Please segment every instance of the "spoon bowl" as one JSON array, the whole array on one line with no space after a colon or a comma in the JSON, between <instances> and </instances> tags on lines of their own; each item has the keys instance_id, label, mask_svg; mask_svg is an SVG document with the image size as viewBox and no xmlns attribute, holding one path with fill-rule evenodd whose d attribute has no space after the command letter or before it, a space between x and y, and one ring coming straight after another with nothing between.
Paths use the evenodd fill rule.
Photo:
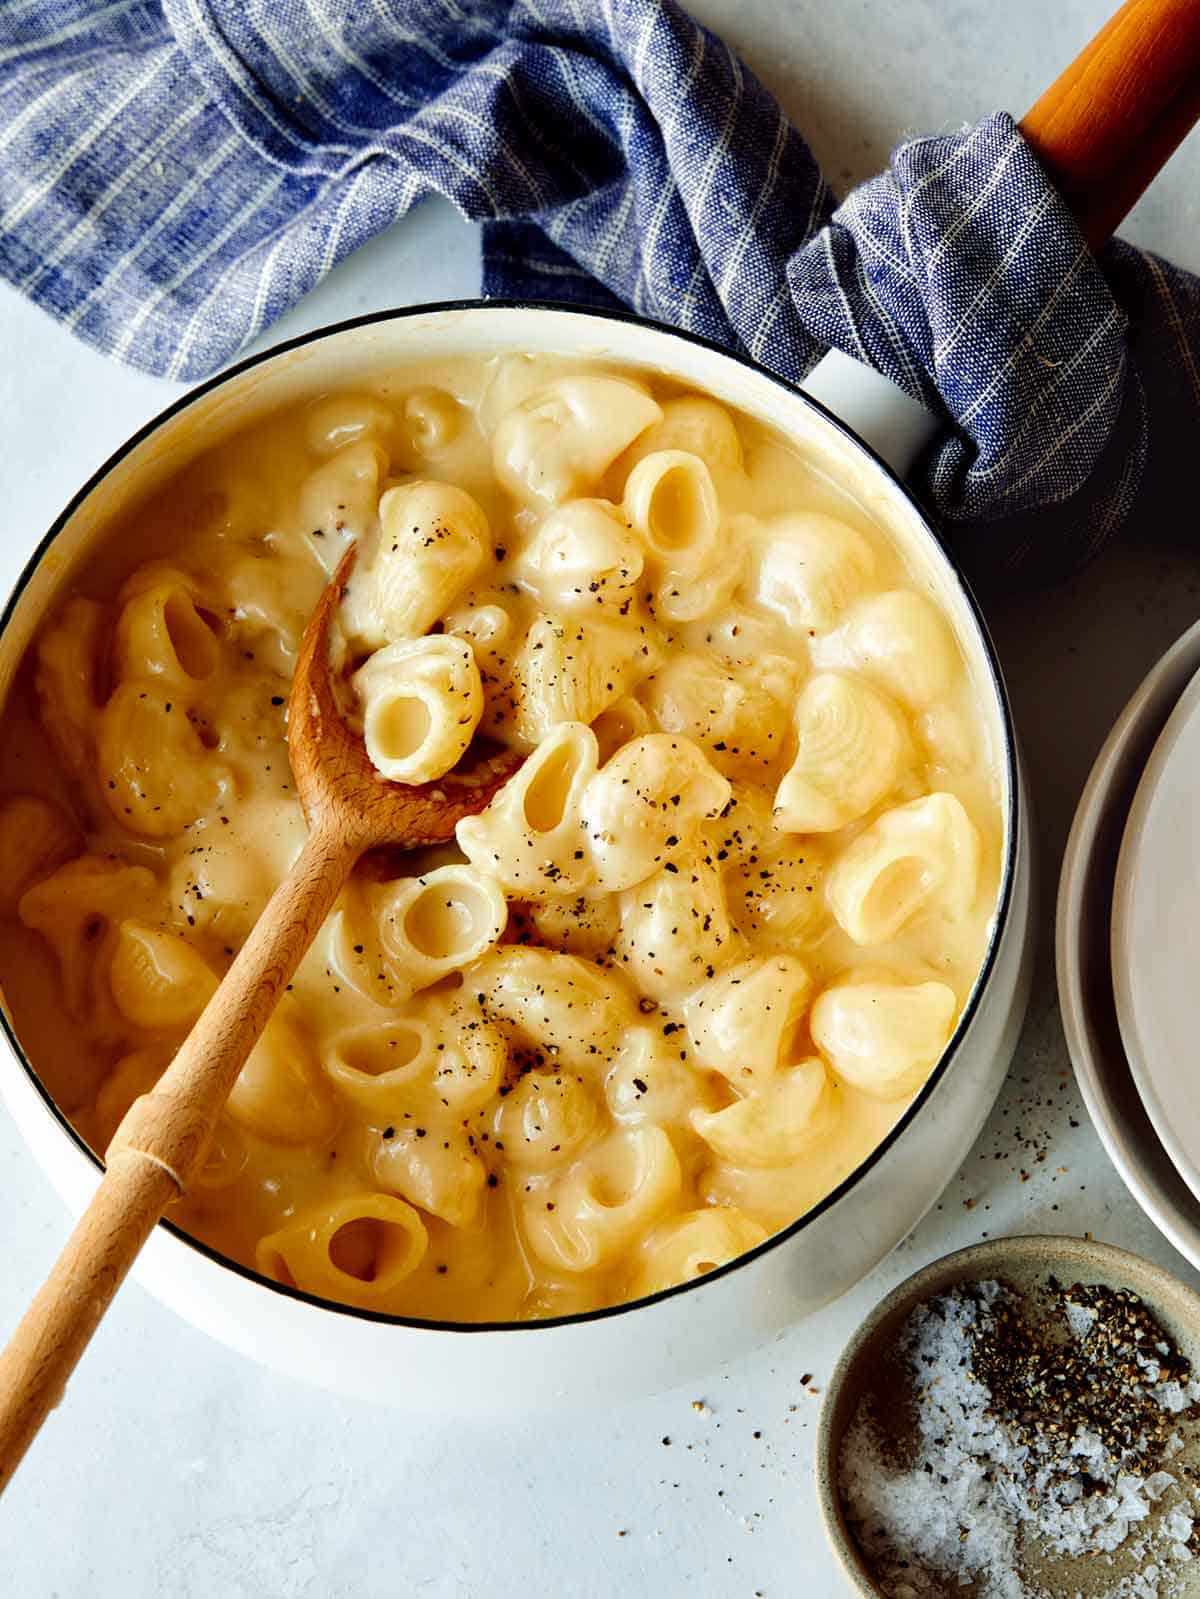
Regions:
<instances>
[{"instance_id":1,"label":"spoon bowl","mask_svg":"<svg viewBox=\"0 0 1200 1599\"><path fill-rule=\"evenodd\" d=\"M288 702L288 744L291 769L310 829L335 829L349 840L359 839L358 852L381 847L409 850L451 841L458 821L483 809L503 783L520 767L522 757L507 750L423 785L408 786L382 778L370 761L362 737L348 723L338 707L331 662L334 624L339 606L356 561L357 544L350 545L316 605L301 641Z\"/></svg>"}]
</instances>

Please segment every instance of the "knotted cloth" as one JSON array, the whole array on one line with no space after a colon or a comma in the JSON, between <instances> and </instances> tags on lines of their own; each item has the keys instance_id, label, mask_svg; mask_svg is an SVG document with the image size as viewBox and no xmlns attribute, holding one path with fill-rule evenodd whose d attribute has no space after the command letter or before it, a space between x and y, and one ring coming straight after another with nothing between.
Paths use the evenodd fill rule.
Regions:
<instances>
[{"instance_id":1,"label":"knotted cloth","mask_svg":"<svg viewBox=\"0 0 1200 1599\"><path fill-rule=\"evenodd\" d=\"M914 482L966 564L993 579L1048 580L1074 569L1118 530L1142 500L1158 524L1176 514L1200 416L1199 281L1153 256L1113 243L1096 259L1009 116L898 146L887 170L836 206L805 141L737 56L668 0L52 0L6 0L0 8L0 273L95 348L149 372L187 381L210 375L348 254L433 192L484 225L484 294L628 308L739 349L787 379L799 380L829 345L870 363L946 421Z\"/></svg>"}]
</instances>

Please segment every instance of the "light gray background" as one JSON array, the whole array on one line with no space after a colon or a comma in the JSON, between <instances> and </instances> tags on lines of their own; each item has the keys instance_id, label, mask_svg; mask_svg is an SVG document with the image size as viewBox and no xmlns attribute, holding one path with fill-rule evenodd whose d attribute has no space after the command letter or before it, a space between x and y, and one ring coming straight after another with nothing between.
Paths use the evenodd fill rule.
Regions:
<instances>
[{"instance_id":1,"label":"light gray background","mask_svg":"<svg viewBox=\"0 0 1200 1599\"><path fill-rule=\"evenodd\" d=\"M842 1590L819 1528L809 1479L817 1398L799 1385L805 1372L821 1388L848 1333L888 1287L919 1265L988 1233L1087 1230L1195 1276L1145 1221L1110 1168L1078 1102L1055 1008L1046 953L1030 1021L1006 1091L977 1147L928 1220L868 1282L777 1344L696 1385L609 1413L496 1427L438 1423L323 1396L233 1357L128 1285L0 1508L0 1593L7 1599L150 1599L391 1599L411 1595L609 1599L610 1595L830 1599ZM700 0L693 9L738 47L784 102L840 191L878 168L900 135L963 123L1001 106L1020 114L1105 19L1106 0ZM1067 588L991 617L1010 678L1041 817L1044 943L1062 843L1087 768L1120 705L1155 658L1199 611L1200 566L1178 559L1117 551ZM7 590L41 533L77 485L123 438L179 391L103 362L6 290L0 292L0 589ZM267 335L267 343L361 311L478 291L478 237L445 208L430 206L362 251ZM0 1336L12 1325L65 1234L66 1215L0 1108ZM1200 143L1186 145L1126 226L1127 236L1199 270Z\"/></svg>"}]
</instances>

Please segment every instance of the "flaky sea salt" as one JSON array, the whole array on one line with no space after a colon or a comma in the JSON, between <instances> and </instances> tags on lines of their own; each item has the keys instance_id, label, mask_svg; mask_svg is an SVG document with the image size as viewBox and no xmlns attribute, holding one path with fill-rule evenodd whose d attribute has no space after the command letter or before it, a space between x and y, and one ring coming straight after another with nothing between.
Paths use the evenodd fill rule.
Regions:
<instances>
[{"instance_id":1,"label":"flaky sea salt","mask_svg":"<svg viewBox=\"0 0 1200 1599\"><path fill-rule=\"evenodd\" d=\"M1023 1573L1023 1557L1033 1549L1041 1557L1120 1556L1125 1570L1106 1588L1107 1599L1161 1599L1172 1591L1181 1565L1190 1560L1195 1517L1179 1478L1160 1464L1182 1446L1177 1432L1168 1433L1166 1415L1184 1415L1196 1402L1199 1386L1135 1297L1078 1288L1060 1296L1056 1309L1060 1332L1049 1339L1021 1317L1023 1303L1002 1285L990 1281L955 1290L917 1307L903 1327L894 1352L909 1389L915 1424L897 1421L893 1405L868 1396L845 1433L840 1460L840 1485L847 1518L884 1594L891 1599L929 1599L971 1584L979 1599L1032 1599L1040 1592ZM980 1377L991 1371L998 1393Z\"/></svg>"}]
</instances>

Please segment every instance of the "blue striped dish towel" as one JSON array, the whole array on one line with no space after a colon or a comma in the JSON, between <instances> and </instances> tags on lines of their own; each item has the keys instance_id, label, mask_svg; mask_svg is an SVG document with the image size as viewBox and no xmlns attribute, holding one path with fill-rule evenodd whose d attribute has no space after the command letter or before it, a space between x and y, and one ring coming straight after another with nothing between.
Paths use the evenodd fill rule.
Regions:
<instances>
[{"instance_id":1,"label":"blue striped dish towel","mask_svg":"<svg viewBox=\"0 0 1200 1599\"><path fill-rule=\"evenodd\" d=\"M733 52L667 0L243 0L5 0L0 9L0 273L92 346L150 372L190 381L213 372L348 254L433 192L484 224L484 293L606 306L620 305L740 349L787 378L799 380L828 345L871 363L946 421L916 484L968 565L989 576L1047 580L1074 569L1111 536L1152 486L1158 505L1200 416L1200 295L1195 277L1116 243L1096 261L1008 115L898 147L888 170L836 206L803 138Z\"/></svg>"}]
</instances>

